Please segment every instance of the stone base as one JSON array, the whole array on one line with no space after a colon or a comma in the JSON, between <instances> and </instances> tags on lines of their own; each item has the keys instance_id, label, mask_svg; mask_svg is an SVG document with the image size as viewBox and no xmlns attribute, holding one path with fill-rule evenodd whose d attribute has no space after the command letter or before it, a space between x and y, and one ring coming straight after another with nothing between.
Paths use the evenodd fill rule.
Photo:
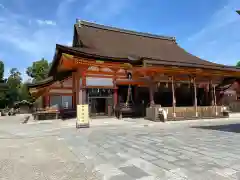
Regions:
<instances>
[{"instance_id":1,"label":"stone base","mask_svg":"<svg viewBox=\"0 0 240 180\"><path fill-rule=\"evenodd\" d=\"M90 124L88 123L76 123L76 127L77 129L80 128L89 128L90 126Z\"/></svg>"}]
</instances>

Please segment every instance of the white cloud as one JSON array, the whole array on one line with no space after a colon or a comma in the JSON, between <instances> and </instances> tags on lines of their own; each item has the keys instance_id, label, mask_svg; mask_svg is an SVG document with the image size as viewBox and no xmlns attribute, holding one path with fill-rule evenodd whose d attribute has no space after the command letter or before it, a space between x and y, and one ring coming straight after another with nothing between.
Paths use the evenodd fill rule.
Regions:
<instances>
[{"instance_id":1,"label":"white cloud","mask_svg":"<svg viewBox=\"0 0 240 180\"><path fill-rule=\"evenodd\" d=\"M236 9L239 9L240 5L239 0L229 0L226 5L219 9L211 16L207 25L191 36L187 40L183 45L188 50L194 54L208 60L224 64L233 65L240 59L240 53L239 49L240 45L240 38L239 34L240 30L240 16L236 13Z\"/></svg>"},{"instance_id":2,"label":"white cloud","mask_svg":"<svg viewBox=\"0 0 240 180\"><path fill-rule=\"evenodd\" d=\"M58 24L54 21L50 20L43 20L39 19L35 21L40 25L46 25L55 26Z\"/></svg>"},{"instance_id":3,"label":"white cloud","mask_svg":"<svg viewBox=\"0 0 240 180\"><path fill-rule=\"evenodd\" d=\"M224 7L220 9L212 15L209 22L205 27L195 34L188 39L190 41L194 41L200 39L210 32L216 32L216 30L223 28L234 23L239 21L239 16L236 12L235 5L237 2L237 0L231 0L229 4L225 5Z\"/></svg>"},{"instance_id":4,"label":"white cloud","mask_svg":"<svg viewBox=\"0 0 240 180\"><path fill-rule=\"evenodd\" d=\"M19 68L21 69L17 68L20 73L21 73L22 81L25 82L29 79L31 78L26 74L26 68ZM12 67L5 67L4 74L4 78L8 78L10 75L10 69L11 71Z\"/></svg>"},{"instance_id":5,"label":"white cloud","mask_svg":"<svg viewBox=\"0 0 240 180\"><path fill-rule=\"evenodd\" d=\"M0 9L5 9L5 6L2 4L0 4Z\"/></svg>"},{"instance_id":6,"label":"white cloud","mask_svg":"<svg viewBox=\"0 0 240 180\"><path fill-rule=\"evenodd\" d=\"M105 21L111 19L115 17L121 13L129 6L130 2L127 0L117 0L119 1L113 0L89 0L85 7L84 6L83 12L87 14L89 16L97 20Z\"/></svg>"},{"instance_id":7,"label":"white cloud","mask_svg":"<svg viewBox=\"0 0 240 180\"><path fill-rule=\"evenodd\" d=\"M57 26L54 22L49 20L45 21L34 19L29 18L20 14L16 14L10 11L0 12L1 19L0 20L0 41L9 43L16 49L20 50L26 53L33 61L43 57L52 58L55 48L56 43L67 42L70 40L65 37L68 37L67 33L61 30ZM41 26L36 28L33 23L37 22L43 25L49 25L47 26ZM5 28L10 27L12 28Z\"/></svg>"},{"instance_id":8,"label":"white cloud","mask_svg":"<svg viewBox=\"0 0 240 180\"><path fill-rule=\"evenodd\" d=\"M67 42L67 46L72 46L72 41L68 41L70 42Z\"/></svg>"},{"instance_id":9,"label":"white cloud","mask_svg":"<svg viewBox=\"0 0 240 180\"><path fill-rule=\"evenodd\" d=\"M73 3L77 1L75 0L62 0L59 4L56 11L56 15L58 19L64 21L68 16L70 12L69 12L71 8L70 8L72 4Z\"/></svg>"}]
</instances>

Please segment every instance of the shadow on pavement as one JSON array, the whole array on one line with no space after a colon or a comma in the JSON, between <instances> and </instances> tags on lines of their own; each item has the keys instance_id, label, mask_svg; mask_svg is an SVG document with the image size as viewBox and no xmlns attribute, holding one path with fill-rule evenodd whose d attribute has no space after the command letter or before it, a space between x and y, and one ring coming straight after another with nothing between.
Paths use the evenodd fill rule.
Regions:
<instances>
[{"instance_id":1,"label":"shadow on pavement","mask_svg":"<svg viewBox=\"0 0 240 180\"><path fill-rule=\"evenodd\" d=\"M197 128L211 130L215 130L229 132L240 133L240 123L235 123L237 124L231 124L219 125L203 126L194 126L191 128Z\"/></svg>"}]
</instances>

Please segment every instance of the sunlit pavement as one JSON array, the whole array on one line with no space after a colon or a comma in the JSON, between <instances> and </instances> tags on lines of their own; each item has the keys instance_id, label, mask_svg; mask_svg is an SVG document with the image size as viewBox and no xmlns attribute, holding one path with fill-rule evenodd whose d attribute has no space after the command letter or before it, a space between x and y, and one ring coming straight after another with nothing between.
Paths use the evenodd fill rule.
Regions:
<instances>
[{"instance_id":1,"label":"sunlit pavement","mask_svg":"<svg viewBox=\"0 0 240 180\"><path fill-rule=\"evenodd\" d=\"M143 180L160 179L191 179L195 180L202 179L240 179L240 132L240 120L237 119L213 120L165 123L155 123L139 119L125 119L121 121L108 119L100 120L92 120L90 129L75 129L75 120L65 121L49 121L38 123L21 124L22 117L17 116L15 117L0 117L0 179L18 179L28 180L39 179L47 180L92 179L128 180L139 179Z\"/></svg>"}]
</instances>

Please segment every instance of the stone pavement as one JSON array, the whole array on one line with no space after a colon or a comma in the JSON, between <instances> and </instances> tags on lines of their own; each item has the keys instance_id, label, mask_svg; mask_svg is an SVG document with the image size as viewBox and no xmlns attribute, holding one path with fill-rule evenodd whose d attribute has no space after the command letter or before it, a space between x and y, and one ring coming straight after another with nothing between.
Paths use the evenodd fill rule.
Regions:
<instances>
[{"instance_id":1,"label":"stone pavement","mask_svg":"<svg viewBox=\"0 0 240 180\"><path fill-rule=\"evenodd\" d=\"M222 127L219 129L212 130L211 127L220 124L240 124L238 119L226 121L221 120L205 121L192 121L188 123L177 122L164 124L159 123L152 126L144 126L145 122L140 121L140 126L136 120L125 125L114 124L102 126L94 126L88 129L81 129L77 130L71 126L66 126L67 122L61 123L20 124L19 117L6 117L0 119L0 179L8 180L17 179L29 180L36 179L50 180L59 179L65 180L74 179L84 179L135 180L168 179L181 180L194 179L192 180L205 179L240 179L240 133L231 132L231 126Z\"/></svg>"}]
</instances>

